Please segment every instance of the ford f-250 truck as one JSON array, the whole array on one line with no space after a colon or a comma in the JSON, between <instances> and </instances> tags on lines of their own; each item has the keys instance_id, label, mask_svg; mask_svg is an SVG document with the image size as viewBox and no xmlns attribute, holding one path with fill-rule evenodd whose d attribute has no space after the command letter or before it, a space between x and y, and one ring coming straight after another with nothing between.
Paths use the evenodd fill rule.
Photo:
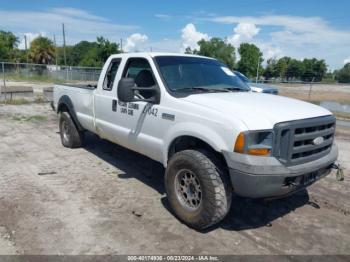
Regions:
<instances>
[{"instance_id":1,"label":"ford f-250 truck","mask_svg":"<svg viewBox=\"0 0 350 262\"><path fill-rule=\"evenodd\" d=\"M142 154L162 163L165 168L165 185L168 201L176 216L185 223L193 228L202 229L217 223L225 217L230 207L232 194L253 198L264 198L284 196L307 186L328 174L337 158L338 150L334 143L335 117L327 110L318 106L290 98L250 92L248 87L224 64L214 59L199 56L167 53L125 53L111 56L106 62L96 86L54 85L54 107L59 115L59 128L63 146L73 148L83 146L84 131L90 131L103 138Z\"/></svg>"}]
</instances>

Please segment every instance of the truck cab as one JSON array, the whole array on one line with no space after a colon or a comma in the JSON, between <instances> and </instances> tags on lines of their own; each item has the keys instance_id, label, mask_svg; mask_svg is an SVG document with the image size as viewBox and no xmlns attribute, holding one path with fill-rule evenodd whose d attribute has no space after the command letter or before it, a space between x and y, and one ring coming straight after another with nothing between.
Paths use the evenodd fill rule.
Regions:
<instances>
[{"instance_id":1,"label":"truck cab","mask_svg":"<svg viewBox=\"0 0 350 262\"><path fill-rule=\"evenodd\" d=\"M237 77L226 65L214 59L200 56L168 53L128 53L113 55L106 61L96 86L55 85L54 90L54 107L60 115L59 123L62 145L71 148L83 146L84 132L89 131L95 133L101 137L137 152L163 164L165 168L165 182L168 199L171 206L178 218L190 226L199 229L205 228L219 222L227 213L230 207L232 194L254 198L276 197L285 196L309 185L328 174L337 158L337 148L334 142L335 118L329 111L318 106L294 99L251 92L248 86Z\"/></svg>"}]
</instances>

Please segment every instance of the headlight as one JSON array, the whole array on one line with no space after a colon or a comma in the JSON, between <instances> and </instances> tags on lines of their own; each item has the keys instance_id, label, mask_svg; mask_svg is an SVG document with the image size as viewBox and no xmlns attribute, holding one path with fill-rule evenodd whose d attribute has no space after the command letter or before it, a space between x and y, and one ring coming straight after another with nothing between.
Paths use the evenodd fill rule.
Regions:
<instances>
[{"instance_id":1,"label":"headlight","mask_svg":"<svg viewBox=\"0 0 350 262\"><path fill-rule=\"evenodd\" d=\"M263 89L258 87L251 87L252 91L261 93L262 91L263 93Z\"/></svg>"},{"instance_id":2,"label":"headlight","mask_svg":"<svg viewBox=\"0 0 350 262\"><path fill-rule=\"evenodd\" d=\"M251 131L247 132L241 132L238 136L235 143L234 150L235 152L245 154L255 155L262 156L266 156L271 155L273 140L273 132L271 131Z\"/></svg>"}]
</instances>

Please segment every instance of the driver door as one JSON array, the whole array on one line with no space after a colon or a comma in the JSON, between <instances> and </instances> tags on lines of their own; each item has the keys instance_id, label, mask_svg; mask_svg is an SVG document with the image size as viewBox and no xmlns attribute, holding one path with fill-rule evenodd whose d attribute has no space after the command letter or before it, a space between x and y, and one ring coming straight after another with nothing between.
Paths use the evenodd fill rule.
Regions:
<instances>
[{"instance_id":1,"label":"driver door","mask_svg":"<svg viewBox=\"0 0 350 262\"><path fill-rule=\"evenodd\" d=\"M140 153L146 154L152 158L159 158L160 139L155 137L156 132L152 132L157 121L159 106L154 104L142 101L125 103L125 102L118 101L118 109L117 111L119 124L124 128L125 146L130 148ZM133 78L137 87L142 87L144 88L151 87L157 84L155 79L154 74L149 62L146 58L129 58L126 63L122 77L129 78ZM135 99L146 99L152 97L152 92L145 90L140 91L135 91Z\"/></svg>"}]
</instances>

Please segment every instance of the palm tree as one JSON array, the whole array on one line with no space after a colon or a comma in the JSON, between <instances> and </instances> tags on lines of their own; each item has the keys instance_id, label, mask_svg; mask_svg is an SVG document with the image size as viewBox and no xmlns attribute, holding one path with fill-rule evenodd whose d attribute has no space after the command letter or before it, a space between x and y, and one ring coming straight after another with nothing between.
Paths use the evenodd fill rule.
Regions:
<instances>
[{"instance_id":1,"label":"palm tree","mask_svg":"<svg viewBox=\"0 0 350 262\"><path fill-rule=\"evenodd\" d=\"M40 36L39 36L32 41L30 45L29 56L29 57L34 63L43 64L49 64L54 61L55 57L55 47L52 41L46 37Z\"/></svg>"}]
</instances>

